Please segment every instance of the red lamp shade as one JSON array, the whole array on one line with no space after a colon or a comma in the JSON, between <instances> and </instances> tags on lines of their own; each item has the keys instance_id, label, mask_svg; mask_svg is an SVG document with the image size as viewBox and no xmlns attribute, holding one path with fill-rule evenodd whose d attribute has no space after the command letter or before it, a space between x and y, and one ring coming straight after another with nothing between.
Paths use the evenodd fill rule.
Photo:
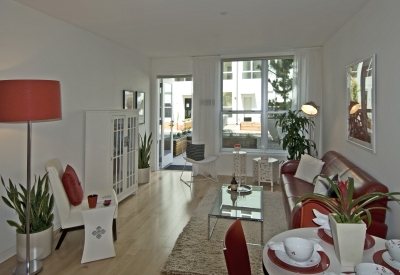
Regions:
<instances>
[{"instance_id":1,"label":"red lamp shade","mask_svg":"<svg viewBox=\"0 0 400 275\"><path fill-rule=\"evenodd\" d=\"M0 83L0 122L17 122L30 121L45 120L61 118L61 107L60 82L52 80L2 80Z\"/></svg>"}]
</instances>

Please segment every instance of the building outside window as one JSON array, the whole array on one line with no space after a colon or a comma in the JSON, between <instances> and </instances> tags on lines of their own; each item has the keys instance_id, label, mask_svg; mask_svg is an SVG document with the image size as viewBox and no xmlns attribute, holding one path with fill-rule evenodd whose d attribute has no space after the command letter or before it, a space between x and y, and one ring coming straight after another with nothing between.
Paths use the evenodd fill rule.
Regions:
<instances>
[{"instance_id":1,"label":"building outside window","mask_svg":"<svg viewBox=\"0 0 400 275\"><path fill-rule=\"evenodd\" d=\"M242 76L243 79L254 79L261 78L261 60L255 60L253 61L243 61L242 64L243 69Z\"/></svg>"},{"instance_id":2,"label":"building outside window","mask_svg":"<svg viewBox=\"0 0 400 275\"><path fill-rule=\"evenodd\" d=\"M293 56L281 58L258 59L238 61L228 60L222 60L222 93L221 120L223 124L221 128L221 151L233 151L233 145L239 143L244 150L248 151L270 150L277 151L283 151L279 141L282 136L281 132L275 127L275 123L279 114L285 112L291 108L292 95L293 65ZM229 77L225 76L229 73Z\"/></svg>"},{"instance_id":3,"label":"building outside window","mask_svg":"<svg viewBox=\"0 0 400 275\"><path fill-rule=\"evenodd\" d=\"M223 65L223 79L226 80L231 80L232 78L232 62L224 62Z\"/></svg>"}]
</instances>

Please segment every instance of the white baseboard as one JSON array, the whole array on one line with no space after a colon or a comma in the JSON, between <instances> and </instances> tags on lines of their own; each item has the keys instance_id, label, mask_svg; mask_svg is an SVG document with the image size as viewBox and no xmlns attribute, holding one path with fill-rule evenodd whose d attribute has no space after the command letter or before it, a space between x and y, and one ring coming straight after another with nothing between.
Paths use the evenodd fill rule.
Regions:
<instances>
[{"instance_id":1,"label":"white baseboard","mask_svg":"<svg viewBox=\"0 0 400 275\"><path fill-rule=\"evenodd\" d=\"M14 246L1 253L0 254L0 263L4 262L5 261L10 258L16 254L16 246Z\"/></svg>"}]
</instances>

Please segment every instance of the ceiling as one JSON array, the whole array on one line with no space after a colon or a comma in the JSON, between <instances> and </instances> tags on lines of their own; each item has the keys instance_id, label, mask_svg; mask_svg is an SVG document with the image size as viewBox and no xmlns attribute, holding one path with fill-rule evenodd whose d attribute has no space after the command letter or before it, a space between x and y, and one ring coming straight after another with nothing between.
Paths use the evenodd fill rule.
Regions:
<instances>
[{"instance_id":1,"label":"ceiling","mask_svg":"<svg viewBox=\"0 0 400 275\"><path fill-rule=\"evenodd\" d=\"M364 6L371 0L15 0L15 1L71 24L149 57L168 57L187 56L255 54L288 51L295 48L321 46L331 37Z\"/></svg>"}]
</instances>

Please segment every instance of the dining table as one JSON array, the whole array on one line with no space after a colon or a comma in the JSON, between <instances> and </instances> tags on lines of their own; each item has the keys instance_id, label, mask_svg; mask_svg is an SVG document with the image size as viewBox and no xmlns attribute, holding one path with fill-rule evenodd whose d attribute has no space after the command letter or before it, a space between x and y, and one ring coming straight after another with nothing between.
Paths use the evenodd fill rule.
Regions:
<instances>
[{"instance_id":1,"label":"dining table","mask_svg":"<svg viewBox=\"0 0 400 275\"><path fill-rule=\"evenodd\" d=\"M354 272L354 267L345 266L341 266L336 256L333 244L333 239L326 234L322 228L314 227L307 228L302 228L285 231L272 237L266 244L263 250L263 263L264 273L269 275L322 274L332 272L336 274ZM308 239L317 239L319 245L323 248L324 252L318 252L321 256L321 260L318 265L311 267L298 267L284 263L276 256L275 251L270 249L268 245L271 242L281 242L290 237L298 237ZM385 241L387 240L373 236L367 234L362 261L364 263L375 263L385 266L393 271L395 275L400 275L400 271L395 269L387 264L383 259L382 255L386 252Z\"/></svg>"}]
</instances>

